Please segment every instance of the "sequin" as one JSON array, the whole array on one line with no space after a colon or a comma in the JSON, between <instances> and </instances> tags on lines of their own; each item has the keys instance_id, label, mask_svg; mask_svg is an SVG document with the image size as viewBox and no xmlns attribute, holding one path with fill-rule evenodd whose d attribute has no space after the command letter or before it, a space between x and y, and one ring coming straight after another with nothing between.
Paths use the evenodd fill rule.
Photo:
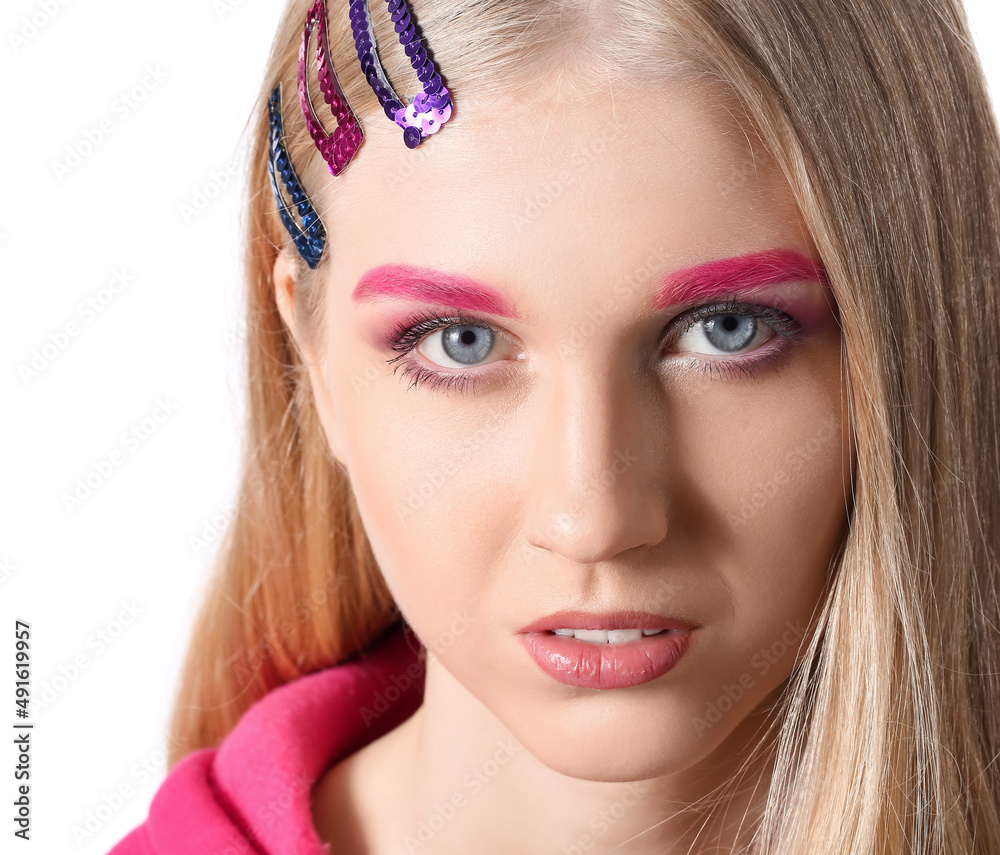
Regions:
<instances>
[{"instance_id":1,"label":"sequin","mask_svg":"<svg viewBox=\"0 0 1000 855\"><path fill-rule=\"evenodd\" d=\"M395 92L378 60L367 0L350 0L349 17L360 67L387 117L402 128L404 145L414 149L450 119L453 111L451 97L419 37L406 0L387 0L387 8L400 42L424 89L409 104ZM298 56L298 95L305 126L333 176L339 175L356 154L365 135L341 87L331 61L328 34L328 14L325 0L315 0L306 15ZM326 229L301 185L285 148L279 83L269 98L269 134L270 152L267 166L280 218L299 252L312 269L319 264L326 243ZM314 29L316 33L315 73L323 96L338 124L332 135L327 133L318 119L309 96L307 73L310 37ZM292 201L291 206L279 187L278 176ZM302 220L301 226L294 220L292 204Z\"/></svg>"},{"instance_id":2,"label":"sequin","mask_svg":"<svg viewBox=\"0 0 1000 855\"><path fill-rule=\"evenodd\" d=\"M310 268L317 268L325 246L326 232L321 219L308 199L293 168L285 146L283 122L281 112L281 88L279 83L272 91L268 102L269 116L269 158L267 164L272 190L277 203L279 216L299 252ZM302 219L301 228L295 221L289 205L281 191L277 180L279 172L286 191L296 204L296 208Z\"/></svg>"},{"instance_id":3,"label":"sequin","mask_svg":"<svg viewBox=\"0 0 1000 855\"><path fill-rule=\"evenodd\" d=\"M363 137L358 121L343 92L333 68L330 58L327 28L327 11L325 0L316 0L306 16L299 53L298 76L298 86L300 106L310 135L324 158L332 175L337 176L353 158ZM316 54L317 76L324 99L337 121L337 127L332 134L327 134L316 116L309 98L306 72L309 37L314 27L316 31Z\"/></svg>"},{"instance_id":4,"label":"sequin","mask_svg":"<svg viewBox=\"0 0 1000 855\"><path fill-rule=\"evenodd\" d=\"M422 40L416 36L416 29L406 0L387 0L387 6L400 42L424 90L409 105L397 94L385 77L378 62L372 26L366 0L352 0L349 15L358 56L367 80L387 116L403 128L404 142L409 148L415 148L429 135L435 133L452 115L450 92L442 85L440 76L427 55Z\"/></svg>"}]
</instances>

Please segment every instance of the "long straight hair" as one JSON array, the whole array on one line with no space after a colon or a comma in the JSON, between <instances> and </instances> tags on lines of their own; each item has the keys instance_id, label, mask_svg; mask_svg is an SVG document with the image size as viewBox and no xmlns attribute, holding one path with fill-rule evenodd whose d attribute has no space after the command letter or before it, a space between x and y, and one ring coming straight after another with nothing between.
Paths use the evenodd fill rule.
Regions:
<instances>
[{"instance_id":1,"label":"long straight hair","mask_svg":"<svg viewBox=\"0 0 1000 855\"><path fill-rule=\"evenodd\" d=\"M539 68L573 60L573 74L591 70L652 88L684 78L706 83L733 103L781 166L816 243L839 307L845 375L857 464L851 520L818 625L783 694L774 768L752 843L754 853L848 855L1000 853L1000 334L1000 142L995 119L962 8L956 0L622 0L597 6L580 0L413 0L413 13L458 104L462 92L513 93ZM319 424L297 338L313 336L323 309L320 273L300 266L296 300L301 330L286 329L277 310L271 268L288 239L278 219L267 175L267 96L282 83L289 153L311 196L337 193L294 105L298 43L309 0L292 0L282 15L250 125L245 232L247 421L237 511L222 543L180 678L171 727L171 766L190 750L219 744L250 704L278 685L339 662L366 646L399 619L360 520L347 472L332 458ZM387 121L358 66L345 4L330 4L331 55L342 86L360 120ZM372 8L381 62L401 93L420 89L385 11Z\"/></svg>"}]
</instances>

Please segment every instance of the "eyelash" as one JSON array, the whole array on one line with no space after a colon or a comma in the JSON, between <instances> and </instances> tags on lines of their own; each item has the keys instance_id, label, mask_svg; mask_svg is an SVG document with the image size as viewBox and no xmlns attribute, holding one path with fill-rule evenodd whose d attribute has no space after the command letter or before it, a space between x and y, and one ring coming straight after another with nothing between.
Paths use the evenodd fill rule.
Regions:
<instances>
[{"instance_id":1,"label":"eyelash","mask_svg":"<svg viewBox=\"0 0 1000 855\"><path fill-rule=\"evenodd\" d=\"M487 374L497 375L497 370L448 374L429 369L409 359L409 355L425 337L437 330L466 325L489 329L499 338L507 338L503 331L486 321L466 317L459 312L449 317L442 317L429 312L422 312L410 317L392 330L389 336L389 346L400 354L386 362L390 364L401 362L402 376L411 378L410 388L426 384L429 389L457 390L464 393L475 393ZM728 314L736 314L763 319L781 338L792 341L801 330L801 325L785 312L769 306L742 302L734 297L725 302L700 306L680 315L677 320L682 327L675 337L688 331L700 321L710 317ZM696 371L727 379L738 377L753 378L766 366L776 369L787 349L784 345L777 348L768 348L760 355L722 360L706 360L692 357Z\"/></svg>"}]
</instances>

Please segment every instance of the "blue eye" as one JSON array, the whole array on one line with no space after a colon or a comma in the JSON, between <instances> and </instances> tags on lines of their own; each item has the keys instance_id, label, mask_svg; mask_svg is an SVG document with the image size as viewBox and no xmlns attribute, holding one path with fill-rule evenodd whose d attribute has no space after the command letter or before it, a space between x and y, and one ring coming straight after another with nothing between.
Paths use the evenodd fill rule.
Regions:
<instances>
[{"instance_id":1,"label":"blue eye","mask_svg":"<svg viewBox=\"0 0 1000 855\"><path fill-rule=\"evenodd\" d=\"M427 382L431 388L457 389L461 391L475 391L486 372L443 373L432 370L411 359L408 355L415 349L427 360L443 368L460 368L479 364L493 352L498 340L507 340L502 331L484 322L466 319L460 313L454 317L442 317L431 314L418 315L409 319L390 334L390 346L401 354L387 363L401 362L403 376L411 377L411 388Z\"/></svg>"},{"instance_id":2,"label":"blue eye","mask_svg":"<svg viewBox=\"0 0 1000 855\"><path fill-rule=\"evenodd\" d=\"M774 336L774 330L763 320L751 315L730 312L707 317L695 322L675 340L681 350L710 355L732 355L752 345L760 345Z\"/></svg>"},{"instance_id":3,"label":"blue eye","mask_svg":"<svg viewBox=\"0 0 1000 855\"><path fill-rule=\"evenodd\" d=\"M441 360L452 360L459 365L443 367L461 367L475 364L486 358L493 348L497 335L490 327L467 324L458 326L453 326L437 330L426 337L420 346L425 349L421 352L434 363L441 364Z\"/></svg>"},{"instance_id":4,"label":"blue eye","mask_svg":"<svg viewBox=\"0 0 1000 855\"><path fill-rule=\"evenodd\" d=\"M787 313L770 306L740 302L735 297L724 303L697 307L678 317L672 326L680 328L680 332L669 335L670 350L674 355L699 354L715 357L735 357L730 359L692 360L698 370L726 377L754 377L758 369L766 365L774 366L784 354L788 342L796 340L801 331L801 325ZM776 338L783 340L777 346L761 347ZM751 348L748 355L733 356Z\"/></svg>"}]
</instances>

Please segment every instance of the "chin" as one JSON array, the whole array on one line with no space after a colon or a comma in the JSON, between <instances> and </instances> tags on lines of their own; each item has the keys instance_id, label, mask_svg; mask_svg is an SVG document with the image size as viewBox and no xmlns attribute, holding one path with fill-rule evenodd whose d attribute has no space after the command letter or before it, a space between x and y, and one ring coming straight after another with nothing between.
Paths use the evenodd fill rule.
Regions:
<instances>
[{"instance_id":1,"label":"chin","mask_svg":"<svg viewBox=\"0 0 1000 855\"><path fill-rule=\"evenodd\" d=\"M688 712L670 711L668 703L660 706L654 713L647 709L628 712L591 709L571 716L566 708L545 716L543 720L522 715L505 724L518 741L540 762L554 771L571 778L599 782L622 782L641 781L684 771L708 757L739 725L740 719L733 715L697 736L690 727L679 727L678 722L689 722L692 718Z\"/></svg>"}]
</instances>

